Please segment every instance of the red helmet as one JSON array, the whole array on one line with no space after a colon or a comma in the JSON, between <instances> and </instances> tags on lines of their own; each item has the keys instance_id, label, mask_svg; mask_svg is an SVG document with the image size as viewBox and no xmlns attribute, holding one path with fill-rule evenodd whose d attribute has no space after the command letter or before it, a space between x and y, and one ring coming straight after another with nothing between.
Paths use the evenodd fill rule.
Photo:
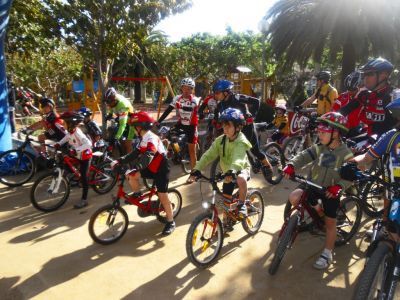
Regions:
<instances>
[{"instance_id":1,"label":"red helmet","mask_svg":"<svg viewBox=\"0 0 400 300\"><path fill-rule=\"evenodd\" d=\"M328 112L317 118L317 123L324 124L322 125L328 126L334 129L336 129L343 134L347 134L348 130L346 126L347 121L345 117L341 114L338 112Z\"/></svg>"},{"instance_id":2,"label":"red helmet","mask_svg":"<svg viewBox=\"0 0 400 300\"><path fill-rule=\"evenodd\" d=\"M142 111L138 111L129 115L128 124L130 125L143 127L141 128L145 129L150 129L153 125L155 122L155 120L146 112Z\"/></svg>"}]
</instances>

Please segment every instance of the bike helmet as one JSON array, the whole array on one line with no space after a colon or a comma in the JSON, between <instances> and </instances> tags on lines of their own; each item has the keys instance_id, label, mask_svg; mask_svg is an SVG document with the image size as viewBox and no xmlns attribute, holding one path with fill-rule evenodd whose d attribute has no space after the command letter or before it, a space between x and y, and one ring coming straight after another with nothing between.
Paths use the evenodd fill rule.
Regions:
<instances>
[{"instance_id":1,"label":"bike helmet","mask_svg":"<svg viewBox=\"0 0 400 300\"><path fill-rule=\"evenodd\" d=\"M278 104L275 106L275 110L279 109L284 111L285 113L287 110L286 105L284 104Z\"/></svg>"},{"instance_id":2,"label":"bike helmet","mask_svg":"<svg viewBox=\"0 0 400 300\"><path fill-rule=\"evenodd\" d=\"M226 122L230 121L234 123L236 125L244 125L245 123L245 119L243 114L239 109L233 108L228 108L224 110L219 117L219 120L222 122Z\"/></svg>"},{"instance_id":3,"label":"bike helmet","mask_svg":"<svg viewBox=\"0 0 400 300\"><path fill-rule=\"evenodd\" d=\"M148 130L152 127L155 122L155 118L154 120L147 112L141 111L140 111L130 114L129 115L128 124L131 125L135 126L139 126L146 130Z\"/></svg>"},{"instance_id":4,"label":"bike helmet","mask_svg":"<svg viewBox=\"0 0 400 300\"><path fill-rule=\"evenodd\" d=\"M360 68L360 72L362 73L379 72L377 73L386 71L390 74L393 70L393 64L387 60L381 57L380 57L369 60L365 65L364 65Z\"/></svg>"},{"instance_id":5,"label":"bike helmet","mask_svg":"<svg viewBox=\"0 0 400 300\"><path fill-rule=\"evenodd\" d=\"M361 73L358 71L354 71L348 75L347 76L345 79L344 84L345 88L349 91L355 91L360 86L361 82Z\"/></svg>"},{"instance_id":6,"label":"bike helmet","mask_svg":"<svg viewBox=\"0 0 400 300\"><path fill-rule=\"evenodd\" d=\"M65 120L66 123L70 125L77 125L83 121L84 120L84 116L79 112L75 111L66 111L68 112L64 112L60 117L61 119Z\"/></svg>"},{"instance_id":7,"label":"bike helmet","mask_svg":"<svg viewBox=\"0 0 400 300\"><path fill-rule=\"evenodd\" d=\"M92 115L92 111L89 108L83 107L79 109L79 112L85 117L91 116Z\"/></svg>"},{"instance_id":8,"label":"bike helmet","mask_svg":"<svg viewBox=\"0 0 400 300\"><path fill-rule=\"evenodd\" d=\"M53 109L55 107L55 103L52 99L44 97L45 98L40 99L40 103L41 107L44 107L48 105L52 106Z\"/></svg>"},{"instance_id":9,"label":"bike helmet","mask_svg":"<svg viewBox=\"0 0 400 300\"><path fill-rule=\"evenodd\" d=\"M233 82L232 82L228 80L219 80L214 84L213 89L213 91L214 93L219 92L231 91L232 90L234 85Z\"/></svg>"},{"instance_id":10,"label":"bike helmet","mask_svg":"<svg viewBox=\"0 0 400 300\"><path fill-rule=\"evenodd\" d=\"M317 80L321 80L327 83L328 82L330 81L331 77L331 72L327 71L320 71L316 76Z\"/></svg>"},{"instance_id":11,"label":"bike helmet","mask_svg":"<svg viewBox=\"0 0 400 300\"><path fill-rule=\"evenodd\" d=\"M323 126L318 126L318 129L324 131L331 131L332 128L337 129L340 133L344 134L348 132L348 130L346 126L346 119L343 115L338 112L328 112L317 118L316 122L320 124ZM325 125L325 129L324 127L323 125Z\"/></svg>"},{"instance_id":12,"label":"bike helmet","mask_svg":"<svg viewBox=\"0 0 400 300\"><path fill-rule=\"evenodd\" d=\"M392 93L392 99L393 99L386 107L386 108L395 118L400 119L400 89L395 89Z\"/></svg>"},{"instance_id":13,"label":"bike helmet","mask_svg":"<svg viewBox=\"0 0 400 300\"><path fill-rule=\"evenodd\" d=\"M180 84L181 88L183 86L188 86L194 89L195 87L195 81L191 78L190 77L182 79Z\"/></svg>"},{"instance_id":14,"label":"bike helmet","mask_svg":"<svg viewBox=\"0 0 400 300\"><path fill-rule=\"evenodd\" d=\"M113 87L109 87L105 93L104 97L104 101L108 104L112 103L114 101L117 94L116 91Z\"/></svg>"}]
</instances>

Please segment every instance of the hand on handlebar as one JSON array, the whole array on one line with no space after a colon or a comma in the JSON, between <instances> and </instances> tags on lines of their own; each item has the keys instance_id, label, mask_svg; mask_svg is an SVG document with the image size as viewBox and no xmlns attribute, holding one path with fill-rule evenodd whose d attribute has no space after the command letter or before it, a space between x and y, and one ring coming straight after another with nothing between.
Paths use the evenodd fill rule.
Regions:
<instances>
[{"instance_id":1,"label":"hand on handlebar","mask_svg":"<svg viewBox=\"0 0 400 300\"><path fill-rule=\"evenodd\" d=\"M287 179L289 179L293 178L295 174L295 170L293 165L289 164L281 171L283 172L283 176Z\"/></svg>"},{"instance_id":2,"label":"hand on handlebar","mask_svg":"<svg viewBox=\"0 0 400 300\"><path fill-rule=\"evenodd\" d=\"M342 187L339 185L335 185L327 187L325 195L326 195L326 197L331 199L338 198L340 195L342 191Z\"/></svg>"},{"instance_id":3,"label":"hand on handlebar","mask_svg":"<svg viewBox=\"0 0 400 300\"><path fill-rule=\"evenodd\" d=\"M189 183L194 183L192 182L196 181L202 177L202 175L200 171L195 169L190 173L190 176L187 181Z\"/></svg>"}]
</instances>

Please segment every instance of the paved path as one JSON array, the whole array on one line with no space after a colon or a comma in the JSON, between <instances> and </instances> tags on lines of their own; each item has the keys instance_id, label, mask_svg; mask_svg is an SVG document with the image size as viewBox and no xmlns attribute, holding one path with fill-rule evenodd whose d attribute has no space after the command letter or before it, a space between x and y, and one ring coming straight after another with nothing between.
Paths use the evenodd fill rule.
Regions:
<instances>
[{"instance_id":1,"label":"paved path","mask_svg":"<svg viewBox=\"0 0 400 300\"><path fill-rule=\"evenodd\" d=\"M278 231L281 225L283 208L288 193L295 185L287 180L276 186L265 184L261 177L255 176L250 184L261 190L266 202L265 218L260 233L249 237L239 225L226 239L218 263L209 269L203 270L196 269L187 259L185 249L185 239L191 220L202 211L198 183L188 186L183 184L185 179L178 167L173 167L174 180L170 185L177 187L184 197L183 208L177 220L178 227L172 236L166 237L161 236L162 225L153 217L139 218L134 207L126 205L130 220L128 231L122 239L113 245L104 246L93 243L88 233L88 219L97 208L110 202L110 195L98 196L93 191L89 192L90 206L80 211L72 209L72 202L80 197L80 190L73 191L70 200L57 212L44 214L34 209L29 202L30 184L17 188L0 187L0 299L290 299L350 299L355 280L364 264L363 256L366 245L361 233L347 245L336 250L335 263L326 271L316 271L311 267L323 247L323 238L304 233L300 234L293 248L286 255L280 269L274 277L269 276L267 271L276 245Z\"/></svg>"}]
</instances>

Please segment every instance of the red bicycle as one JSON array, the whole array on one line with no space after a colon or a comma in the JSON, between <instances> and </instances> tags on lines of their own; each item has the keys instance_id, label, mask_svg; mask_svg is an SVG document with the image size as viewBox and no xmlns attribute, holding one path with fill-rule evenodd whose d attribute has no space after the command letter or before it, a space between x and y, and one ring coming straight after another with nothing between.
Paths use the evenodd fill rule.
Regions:
<instances>
[{"instance_id":1,"label":"red bicycle","mask_svg":"<svg viewBox=\"0 0 400 300\"><path fill-rule=\"evenodd\" d=\"M54 163L54 169L40 176L33 184L30 195L32 205L39 210L46 212L54 211L61 207L67 200L70 194L71 186L79 186L80 184L81 175L79 169L79 160L73 157L64 154L60 151L58 151ZM91 164L89 170L89 185L97 194L104 194L110 191L115 185L117 181L117 178L110 165L111 161L109 161L100 163L99 165ZM96 157L102 155L100 151L93 154Z\"/></svg>"},{"instance_id":2,"label":"red bicycle","mask_svg":"<svg viewBox=\"0 0 400 300\"><path fill-rule=\"evenodd\" d=\"M157 195L157 191L155 185L153 184L149 191L138 197L131 194L127 194L124 190L123 184L124 186L125 176L119 176L119 183L117 195L113 197L113 202L98 209L91 217L89 223L89 233L92 239L96 242L103 245L111 244L119 240L126 232L129 221L127 213L121 205L121 199L125 199L125 203L137 206L138 214L141 217L146 217L154 214L158 220L163 223L167 222L165 211ZM172 205L173 215L174 219L180 212L182 205L182 197L179 191L175 189L168 189L168 197Z\"/></svg>"}]
</instances>

